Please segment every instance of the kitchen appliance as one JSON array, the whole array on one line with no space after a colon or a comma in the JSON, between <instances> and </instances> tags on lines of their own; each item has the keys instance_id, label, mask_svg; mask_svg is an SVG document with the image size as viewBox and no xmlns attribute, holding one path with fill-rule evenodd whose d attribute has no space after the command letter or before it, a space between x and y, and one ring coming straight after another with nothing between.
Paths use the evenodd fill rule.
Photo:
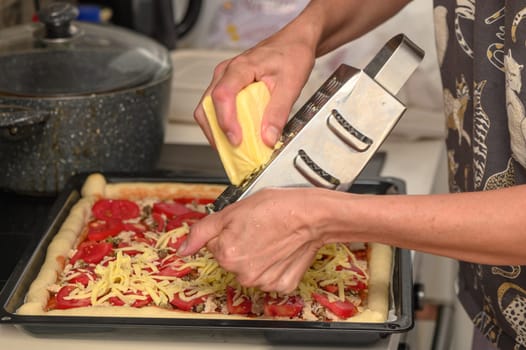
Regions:
<instances>
[{"instance_id":1,"label":"kitchen appliance","mask_svg":"<svg viewBox=\"0 0 526 350\"><path fill-rule=\"evenodd\" d=\"M267 164L250 176L239 186L230 185L212 205L212 210L218 210L263 188L272 186L283 187L295 187L314 186L343 191L347 191L365 166L381 145L407 108L394 96L414 71L424 56L424 52L404 35L400 34L389 40L367 66L361 71L346 65L341 65L293 117L287 122L280 140L281 146L275 150Z\"/></svg>"},{"instance_id":2,"label":"kitchen appliance","mask_svg":"<svg viewBox=\"0 0 526 350\"><path fill-rule=\"evenodd\" d=\"M128 30L108 25L98 25L74 21L77 9L66 3L54 2L39 12L40 22L10 28L0 31L0 165L3 170L0 174L0 188L18 192L50 195L58 193L72 174L93 171L116 171L131 172L152 170L157 164L163 142L165 122L169 105L172 68L170 57L166 49L151 39Z\"/></svg>"},{"instance_id":3,"label":"kitchen appliance","mask_svg":"<svg viewBox=\"0 0 526 350\"><path fill-rule=\"evenodd\" d=\"M174 11L180 7L174 7L174 0L90 0L86 3L94 3L106 6L112 9L112 23L124 27L131 29L153 38L170 50L177 48L177 41L186 36L198 21L202 7L202 0L188 0L181 16ZM180 17L180 21L175 19Z\"/></svg>"},{"instance_id":4,"label":"kitchen appliance","mask_svg":"<svg viewBox=\"0 0 526 350\"><path fill-rule=\"evenodd\" d=\"M92 336L94 332L98 333L127 331L134 329L144 334L149 333L159 336L176 332L202 334L213 332L224 332L233 334L246 333L264 337L269 343L290 344L361 344L374 342L390 334L409 330L413 323L413 303L411 261L409 251L396 248L393 264L389 319L383 323L324 322L250 319L244 320L210 319L201 318L173 319L149 317L77 317L17 315L16 310L23 302L28 287L38 273L45 257L47 247L71 208L80 197L80 190L86 176L79 175L71 178L46 215L46 224L39 230L37 238L29 244L0 295L0 323L18 325L34 335L66 337ZM373 178L359 180L351 187L351 192L377 195L405 193L405 187L402 181L392 178ZM150 182L164 182L168 181L210 183L224 183L226 178L199 178L164 172L143 177L115 175L105 175L109 182L118 183L133 181Z\"/></svg>"}]
</instances>

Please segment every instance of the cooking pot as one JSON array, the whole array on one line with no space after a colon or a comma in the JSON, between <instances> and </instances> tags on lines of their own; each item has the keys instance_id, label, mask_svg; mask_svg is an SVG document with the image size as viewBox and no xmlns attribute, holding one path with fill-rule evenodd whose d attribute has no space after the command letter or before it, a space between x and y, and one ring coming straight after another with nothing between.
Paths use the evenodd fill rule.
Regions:
<instances>
[{"instance_id":1,"label":"cooking pot","mask_svg":"<svg viewBox=\"0 0 526 350\"><path fill-rule=\"evenodd\" d=\"M169 104L172 69L170 57L166 49L150 38L119 27L76 22L77 9L66 3L53 3L39 12L40 22L10 28L0 31L0 168L0 188L25 193L54 194L61 190L70 176L78 173L98 171L111 172L128 172L147 171L154 168L159 158L164 136L164 126Z\"/></svg>"}]
</instances>

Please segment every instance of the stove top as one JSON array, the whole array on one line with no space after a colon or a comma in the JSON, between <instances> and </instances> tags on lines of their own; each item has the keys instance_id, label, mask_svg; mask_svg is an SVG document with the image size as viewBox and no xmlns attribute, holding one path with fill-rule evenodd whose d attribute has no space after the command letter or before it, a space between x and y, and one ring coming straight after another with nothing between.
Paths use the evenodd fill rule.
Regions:
<instances>
[{"instance_id":1,"label":"stove top","mask_svg":"<svg viewBox=\"0 0 526 350\"><path fill-rule=\"evenodd\" d=\"M15 194L15 193L0 192L0 289L2 288L14 268L20 259L24 252L36 243L44 231L44 227L49 219L48 215L56 197L38 197Z\"/></svg>"}]
</instances>

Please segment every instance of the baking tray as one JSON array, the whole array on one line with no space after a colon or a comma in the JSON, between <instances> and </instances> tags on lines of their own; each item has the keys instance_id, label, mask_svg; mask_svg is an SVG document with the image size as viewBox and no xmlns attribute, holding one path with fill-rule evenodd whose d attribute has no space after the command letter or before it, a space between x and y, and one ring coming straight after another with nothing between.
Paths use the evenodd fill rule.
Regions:
<instances>
[{"instance_id":1,"label":"baking tray","mask_svg":"<svg viewBox=\"0 0 526 350\"><path fill-rule=\"evenodd\" d=\"M55 202L41 239L22 256L0 295L0 323L14 324L35 336L58 337L88 334L96 332L120 332L130 329L144 333L150 331L158 335L164 331L171 333L178 330L195 333L219 331L228 334L252 333L263 335L268 343L285 344L315 344L354 345L372 343L393 333L409 331L413 326L413 310L414 306L411 257L409 251L403 249L395 248L390 301L390 309L388 321L381 323L366 323L270 320L249 319L245 320L176 318L172 319L148 317L90 317L68 316L39 316L17 315L16 310L23 302L29 286L36 277L45 258L47 247L67 216L71 208L80 198L80 190L85 180L85 174L71 178ZM111 174L105 174L107 181L111 183L132 182L172 182L226 184L225 178L210 178L182 176L176 173L163 172L149 175L123 176ZM358 179L349 192L363 194L405 194L405 183L398 179L381 177L383 178Z\"/></svg>"}]
</instances>

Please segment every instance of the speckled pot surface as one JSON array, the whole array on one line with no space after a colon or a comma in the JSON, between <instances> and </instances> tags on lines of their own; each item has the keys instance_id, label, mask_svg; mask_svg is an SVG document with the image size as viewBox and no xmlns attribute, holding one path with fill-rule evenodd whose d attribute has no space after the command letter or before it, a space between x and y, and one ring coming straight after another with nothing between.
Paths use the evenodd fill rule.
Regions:
<instances>
[{"instance_id":1,"label":"speckled pot surface","mask_svg":"<svg viewBox=\"0 0 526 350\"><path fill-rule=\"evenodd\" d=\"M110 172L142 172L154 169L159 159L164 135L164 125L169 105L170 87L170 76L143 87L98 95L57 98L25 98L5 96L0 95L0 105L28 107L46 115L46 120L14 128L1 128L0 133L0 189L33 194L55 194L61 190L70 176L79 173L99 171Z\"/></svg>"}]
</instances>

